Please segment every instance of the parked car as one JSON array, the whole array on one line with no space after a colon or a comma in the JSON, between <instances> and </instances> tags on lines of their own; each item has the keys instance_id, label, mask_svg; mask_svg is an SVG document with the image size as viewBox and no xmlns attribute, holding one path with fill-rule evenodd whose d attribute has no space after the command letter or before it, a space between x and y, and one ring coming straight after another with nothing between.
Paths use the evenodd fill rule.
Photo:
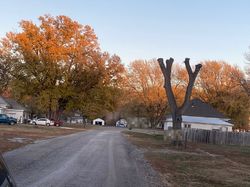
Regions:
<instances>
[{"instance_id":1,"label":"parked car","mask_svg":"<svg viewBox=\"0 0 250 187\"><path fill-rule=\"evenodd\" d=\"M61 126L63 125L63 121L61 120L56 120L52 119L50 120L54 122L54 126L58 126L56 127Z\"/></svg>"},{"instance_id":2,"label":"parked car","mask_svg":"<svg viewBox=\"0 0 250 187\"><path fill-rule=\"evenodd\" d=\"M16 118L10 117L5 114L0 114L0 123L6 124L13 125L17 123L17 119Z\"/></svg>"},{"instance_id":3,"label":"parked car","mask_svg":"<svg viewBox=\"0 0 250 187\"><path fill-rule=\"evenodd\" d=\"M127 127L127 121L125 119L121 119L116 122L116 127L123 127L121 128Z\"/></svg>"},{"instance_id":4,"label":"parked car","mask_svg":"<svg viewBox=\"0 0 250 187\"><path fill-rule=\"evenodd\" d=\"M2 156L0 154L0 186L3 187L16 187L16 185L4 161Z\"/></svg>"},{"instance_id":5,"label":"parked car","mask_svg":"<svg viewBox=\"0 0 250 187\"><path fill-rule=\"evenodd\" d=\"M53 121L46 118L40 118L36 119L33 119L32 122L33 125L40 125L53 126L54 124L54 122Z\"/></svg>"}]
</instances>

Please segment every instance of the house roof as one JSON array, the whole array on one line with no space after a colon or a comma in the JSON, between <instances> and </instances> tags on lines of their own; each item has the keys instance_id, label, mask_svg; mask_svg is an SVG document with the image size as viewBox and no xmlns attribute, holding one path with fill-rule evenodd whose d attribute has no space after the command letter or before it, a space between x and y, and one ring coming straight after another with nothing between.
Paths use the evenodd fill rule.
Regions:
<instances>
[{"instance_id":1,"label":"house roof","mask_svg":"<svg viewBox=\"0 0 250 187\"><path fill-rule=\"evenodd\" d=\"M9 98L5 98L1 96L0 97L0 104L3 104L7 107L11 109L22 110L27 110L27 108L26 108L22 105L17 102L16 100Z\"/></svg>"},{"instance_id":2,"label":"house roof","mask_svg":"<svg viewBox=\"0 0 250 187\"><path fill-rule=\"evenodd\" d=\"M0 105L3 105L7 107L8 106L9 107L10 106L3 97L0 96Z\"/></svg>"},{"instance_id":3,"label":"house roof","mask_svg":"<svg viewBox=\"0 0 250 187\"><path fill-rule=\"evenodd\" d=\"M104 123L104 120L100 118L97 118L92 121L103 121Z\"/></svg>"},{"instance_id":4,"label":"house roof","mask_svg":"<svg viewBox=\"0 0 250 187\"><path fill-rule=\"evenodd\" d=\"M226 118L223 114L218 111L209 104L205 103L199 99L193 99L190 103L187 109L184 113L183 115L188 116L206 117L215 118Z\"/></svg>"},{"instance_id":5,"label":"house roof","mask_svg":"<svg viewBox=\"0 0 250 187\"><path fill-rule=\"evenodd\" d=\"M186 115L182 116L182 119L184 123L194 123L205 124L216 125L233 126L233 124L223 121L222 119L209 117L204 117L188 116L184 116ZM171 117L166 120L168 121L172 121L172 118Z\"/></svg>"}]
</instances>

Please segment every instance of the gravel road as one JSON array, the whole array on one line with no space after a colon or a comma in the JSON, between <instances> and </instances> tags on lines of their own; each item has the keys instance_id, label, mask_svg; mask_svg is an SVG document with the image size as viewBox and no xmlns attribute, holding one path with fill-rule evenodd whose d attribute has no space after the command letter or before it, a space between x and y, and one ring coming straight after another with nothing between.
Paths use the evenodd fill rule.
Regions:
<instances>
[{"instance_id":1,"label":"gravel road","mask_svg":"<svg viewBox=\"0 0 250 187\"><path fill-rule=\"evenodd\" d=\"M92 130L45 140L39 141L34 144L28 145L22 148L4 154L4 157L19 187L72 187L131 187L162 186L157 174L143 158L142 153L127 141L123 136L120 129L114 128L102 128L102 130Z\"/></svg>"}]
</instances>

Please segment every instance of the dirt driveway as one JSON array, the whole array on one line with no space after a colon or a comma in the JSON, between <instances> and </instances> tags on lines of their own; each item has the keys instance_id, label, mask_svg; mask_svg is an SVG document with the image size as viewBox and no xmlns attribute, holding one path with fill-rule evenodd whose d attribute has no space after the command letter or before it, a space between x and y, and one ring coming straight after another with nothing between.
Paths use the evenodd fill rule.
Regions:
<instances>
[{"instance_id":1,"label":"dirt driveway","mask_svg":"<svg viewBox=\"0 0 250 187\"><path fill-rule=\"evenodd\" d=\"M4 157L19 187L54 186L62 187L67 186L73 187L75 186L88 187L136 187L163 186L158 175L144 159L143 154L134 146L128 142L121 132L120 128L102 128L98 130L92 130L40 141L34 143L18 149L5 153Z\"/></svg>"}]
</instances>

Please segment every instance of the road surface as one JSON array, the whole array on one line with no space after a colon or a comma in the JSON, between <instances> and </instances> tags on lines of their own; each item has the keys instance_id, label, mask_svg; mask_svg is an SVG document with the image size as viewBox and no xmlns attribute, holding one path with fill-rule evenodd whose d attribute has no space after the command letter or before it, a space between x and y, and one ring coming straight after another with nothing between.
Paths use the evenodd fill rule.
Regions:
<instances>
[{"instance_id":1,"label":"road surface","mask_svg":"<svg viewBox=\"0 0 250 187\"><path fill-rule=\"evenodd\" d=\"M142 153L129 143L122 134L120 129L114 128L104 128L101 130L92 130L45 140L39 141L34 144L28 145L22 148L4 154L4 157L19 187L75 187L134 187L161 186L160 181L156 173L143 158Z\"/></svg>"}]
</instances>

